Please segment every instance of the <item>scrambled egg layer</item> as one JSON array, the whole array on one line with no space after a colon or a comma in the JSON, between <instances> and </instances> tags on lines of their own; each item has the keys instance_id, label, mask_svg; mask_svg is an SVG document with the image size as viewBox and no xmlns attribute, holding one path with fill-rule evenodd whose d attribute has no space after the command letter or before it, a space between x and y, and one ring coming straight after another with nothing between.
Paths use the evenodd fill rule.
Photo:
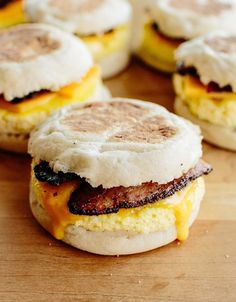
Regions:
<instances>
[{"instance_id":1,"label":"scrambled egg layer","mask_svg":"<svg viewBox=\"0 0 236 302\"><path fill-rule=\"evenodd\" d=\"M143 41L141 47L138 52L138 56L150 65L165 72L175 72L175 65L174 52L180 44L179 42L168 38L161 35L156 31L153 28L151 23L147 23L144 27L144 34Z\"/></svg>"},{"instance_id":2,"label":"scrambled egg layer","mask_svg":"<svg viewBox=\"0 0 236 302\"><path fill-rule=\"evenodd\" d=\"M177 95L185 102L189 109L191 113L200 119L207 121L213 124L222 126L227 127L236 127L236 93L226 92L207 92L206 87L197 79L189 75L182 76L178 74L174 74L174 85Z\"/></svg>"},{"instance_id":3,"label":"scrambled egg layer","mask_svg":"<svg viewBox=\"0 0 236 302\"><path fill-rule=\"evenodd\" d=\"M180 240L187 240L189 229L189 220L192 212L196 206L196 200L198 200L201 193L204 188L204 179L200 178L189 184L186 188L166 199L155 203L140 207L131 209L121 209L118 213L95 216L77 215L70 214L67 204L71 194L80 185L75 181L63 184L58 187L52 186L46 183L39 182L35 177L32 171L32 186L37 198L41 205L47 212L51 219L50 232L58 239L63 239L64 235L64 231L67 226L73 224L91 231L128 231L136 233L149 233L159 231L164 231L175 225L177 232L177 238Z\"/></svg>"},{"instance_id":4,"label":"scrambled egg layer","mask_svg":"<svg viewBox=\"0 0 236 302\"><path fill-rule=\"evenodd\" d=\"M96 62L98 62L103 59L107 56L114 53L126 48L129 43L130 29L130 27L127 23L127 25L123 25L117 28L110 32L104 34L98 35L93 35L84 37L80 37L86 44L92 54L95 61Z\"/></svg>"},{"instance_id":5,"label":"scrambled egg layer","mask_svg":"<svg viewBox=\"0 0 236 302\"><path fill-rule=\"evenodd\" d=\"M18 24L27 22L26 21L24 16L23 5L23 0L19 0L17 1L13 1L4 7L0 9L0 28L3 28L12 26Z\"/></svg>"},{"instance_id":6,"label":"scrambled egg layer","mask_svg":"<svg viewBox=\"0 0 236 302\"><path fill-rule=\"evenodd\" d=\"M46 92L32 98L16 104L13 104L0 98L0 131L6 133L19 133L21 134L28 133L37 125L43 121L54 111L71 104L88 100L90 98L94 95L96 91L101 84L100 71L99 67L94 66L82 80L80 83L73 83L67 86L63 87L57 92Z\"/></svg>"}]
</instances>

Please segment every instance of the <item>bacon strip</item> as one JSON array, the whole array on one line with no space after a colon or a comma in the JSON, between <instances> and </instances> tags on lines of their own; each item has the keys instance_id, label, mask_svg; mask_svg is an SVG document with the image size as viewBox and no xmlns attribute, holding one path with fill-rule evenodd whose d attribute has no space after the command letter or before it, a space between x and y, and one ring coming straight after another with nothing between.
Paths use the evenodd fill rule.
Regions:
<instances>
[{"instance_id":1,"label":"bacon strip","mask_svg":"<svg viewBox=\"0 0 236 302\"><path fill-rule=\"evenodd\" d=\"M205 174L209 174L212 170L211 166L200 160L199 163L180 178L174 180L165 184L160 185L160 184L151 182L145 183L139 186L127 187L117 187L109 189L103 189L102 187L94 188L90 186L87 182L83 181L78 189L72 194L68 204L69 210L72 214L79 215L97 215L113 213L117 213L122 208L134 208L159 201L173 195L188 185L192 181Z\"/></svg>"},{"instance_id":2,"label":"bacon strip","mask_svg":"<svg viewBox=\"0 0 236 302\"><path fill-rule=\"evenodd\" d=\"M197 79L198 79L199 83L200 84L206 87L206 92L210 93L219 92L217 93L223 92L227 92L232 93L233 91L232 86L230 85L226 85L223 87L219 87L221 86L217 83L213 81L210 82L206 85L205 85L201 82L200 77L196 68L192 66L186 67L183 62L177 62L177 73L181 75L182 76L189 75Z\"/></svg>"},{"instance_id":3,"label":"bacon strip","mask_svg":"<svg viewBox=\"0 0 236 302\"><path fill-rule=\"evenodd\" d=\"M59 172L57 173L52 170L47 162L43 161L34 167L35 178L41 182L46 182L54 186L58 186L66 182L74 180L80 180L81 178L77 175L73 173L67 173Z\"/></svg>"}]
</instances>

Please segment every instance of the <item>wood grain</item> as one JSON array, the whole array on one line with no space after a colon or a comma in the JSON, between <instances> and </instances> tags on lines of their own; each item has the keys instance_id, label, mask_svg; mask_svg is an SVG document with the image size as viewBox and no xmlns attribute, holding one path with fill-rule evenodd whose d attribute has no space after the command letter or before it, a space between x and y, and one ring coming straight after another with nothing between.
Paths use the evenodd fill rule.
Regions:
<instances>
[{"instance_id":1,"label":"wood grain","mask_svg":"<svg viewBox=\"0 0 236 302\"><path fill-rule=\"evenodd\" d=\"M0 301L50 302L93 301L125 302L148 301L197 301L219 301L236 302L236 154L204 145L204 158L214 166L214 172L207 179L207 194L203 203L199 219L192 228L190 238L186 243L179 245L176 242L158 250L138 255L121 257L105 257L93 255L79 251L60 242L55 240L41 228L33 218L30 212L28 202L28 186L30 163L30 158L26 156L18 156L0 151ZM172 109L174 95L170 78L159 74L135 63L125 72L107 83L115 96L125 96L154 101Z\"/></svg>"}]
</instances>

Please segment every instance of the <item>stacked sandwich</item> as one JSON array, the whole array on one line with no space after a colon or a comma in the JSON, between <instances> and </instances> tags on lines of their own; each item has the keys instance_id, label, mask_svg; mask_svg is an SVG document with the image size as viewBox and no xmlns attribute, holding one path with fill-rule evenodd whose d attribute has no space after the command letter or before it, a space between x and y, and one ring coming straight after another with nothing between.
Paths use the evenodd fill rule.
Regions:
<instances>
[{"instance_id":1,"label":"stacked sandwich","mask_svg":"<svg viewBox=\"0 0 236 302\"><path fill-rule=\"evenodd\" d=\"M211 171L211 167L202 160L201 136L198 127L170 113L164 108L154 104L132 100L114 99L107 102L90 103L62 109L34 131L30 139L29 151L33 158L32 169L30 202L32 211L37 220L56 238L64 241L80 249L94 253L106 255L129 254L147 251L164 245L176 239L187 240L189 228L196 218L205 190L203 176Z\"/></svg>"},{"instance_id":2,"label":"stacked sandwich","mask_svg":"<svg viewBox=\"0 0 236 302\"><path fill-rule=\"evenodd\" d=\"M236 35L223 32L215 32L186 43L181 46L176 53L177 65L177 71L174 77L174 84L177 95L175 107L177 113L191 120L202 127L204 138L211 143L221 147L236 151L236 134L235 132L236 124Z\"/></svg>"},{"instance_id":3,"label":"stacked sandwich","mask_svg":"<svg viewBox=\"0 0 236 302\"><path fill-rule=\"evenodd\" d=\"M33 128L44 120L54 111L62 107L73 103L102 98L107 94L102 85L100 70L93 62L89 52L81 41L77 38L56 28L40 24L30 25L21 25L0 31L0 121L0 147L7 150L19 152L26 152L28 137Z\"/></svg>"}]
</instances>

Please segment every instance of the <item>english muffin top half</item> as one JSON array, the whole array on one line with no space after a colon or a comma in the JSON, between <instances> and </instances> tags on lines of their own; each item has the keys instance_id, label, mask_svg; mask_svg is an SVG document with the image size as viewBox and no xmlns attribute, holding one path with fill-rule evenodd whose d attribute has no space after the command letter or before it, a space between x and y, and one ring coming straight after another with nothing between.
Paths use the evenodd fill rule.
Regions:
<instances>
[{"instance_id":1,"label":"english muffin top half","mask_svg":"<svg viewBox=\"0 0 236 302\"><path fill-rule=\"evenodd\" d=\"M227 33L222 31L217 31L185 43L180 46L176 53L176 60L178 61L178 65L182 63L185 67L195 67L202 83L206 85L213 81L217 83L222 89L224 86L231 85L232 91L236 92L236 82L235 78L236 72L236 34Z\"/></svg>"},{"instance_id":2,"label":"english muffin top half","mask_svg":"<svg viewBox=\"0 0 236 302\"><path fill-rule=\"evenodd\" d=\"M131 8L127 0L96 0L92 1L86 0L70 0L66 1L60 0L44 0L40 1L34 0L25 0L25 10L28 20L35 22L43 22L51 24L80 35L86 35L103 33L125 23L129 22L131 15Z\"/></svg>"},{"instance_id":3,"label":"english muffin top half","mask_svg":"<svg viewBox=\"0 0 236 302\"><path fill-rule=\"evenodd\" d=\"M194 38L212 31L221 29L227 32L235 32L235 27L236 21L235 17L236 9L236 0L192 0L194 1L184 0L180 1L176 0L154 0L152 6L152 13L162 33L168 36L176 38L182 38L188 40Z\"/></svg>"},{"instance_id":4,"label":"english muffin top half","mask_svg":"<svg viewBox=\"0 0 236 302\"><path fill-rule=\"evenodd\" d=\"M179 177L197 164L202 155L201 136L198 127L170 113L164 108L154 104L131 100L116 99L111 102L100 102L62 109L32 133L29 145L29 152L34 158L35 162L46 161L55 172L73 172L84 178L94 187L101 185L105 188L120 186L135 186L144 182L149 181L164 183Z\"/></svg>"},{"instance_id":5,"label":"english muffin top half","mask_svg":"<svg viewBox=\"0 0 236 302\"><path fill-rule=\"evenodd\" d=\"M50 26L41 24L31 24L27 25L21 25L0 31L0 75L1 79L0 88L0 94L2 94L5 100L10 101L15 98L21 98L33 92L42 90L42 89L55 91L64 86L74 82L80 82L82 79L93 66L93 61L85 46L79 40L68 34Z\"/></svg>"}]
</instances>

